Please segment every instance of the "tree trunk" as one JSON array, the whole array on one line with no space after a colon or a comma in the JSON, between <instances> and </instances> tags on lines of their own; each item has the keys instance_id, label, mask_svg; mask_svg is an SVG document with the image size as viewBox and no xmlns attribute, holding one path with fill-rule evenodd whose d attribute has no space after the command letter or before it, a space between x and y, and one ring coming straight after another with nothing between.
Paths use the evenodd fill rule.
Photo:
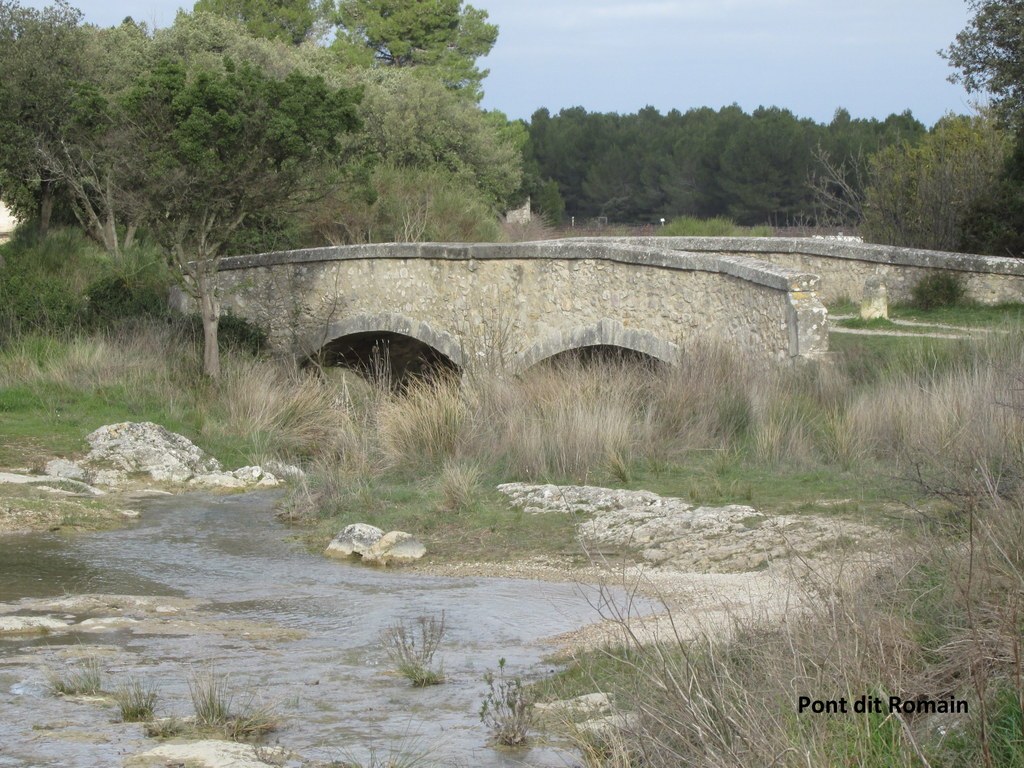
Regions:
<instances>
[{"instance_id":1,"label":"tree trunk","mask_svg":"<svg viewBox=\"0 0 1024 768\"><path fill-rule=\"evenodd\" d=\"M41 194L39 206L39 235L41 239L47 237L54 204L54 195L52 182L44 181L41 186Z\"/></svg>"},{"instance_id":2,"label":"tree trunk","mask_svg":"<svg viewBox=\"0 0 1024 768\"><path fill-rule=\"evenodd\" d=\"M218 333L219 317L219 303L214 295L213 288L206 279L199 281L200 294L199 298L200 302L204 336L204 374L215 380L219 379L220 371Z\"/></svg>"},{"instance_id":3,"label":"tree trunk","mask_svg":"<svg viewBox=\"0 0 1024 768\"><path fill-rule=\"evenodd\" d=\"M106 249L111 255L118 256L120 255L117 231L115 217L113 211L108 211L103 223L101 231L102 240Z\"/></svg>"},{"instance_id":4,"label":"tree trunk","mask_svg":"<svg viewBox=\"0 0 1024 768\"><path fill-rule=\"evenodd\" d=\"M123 247L126 249L130 249L134 242L138 226L136 223L128 223L123 243Z\"/></svg>"}]
</instances>

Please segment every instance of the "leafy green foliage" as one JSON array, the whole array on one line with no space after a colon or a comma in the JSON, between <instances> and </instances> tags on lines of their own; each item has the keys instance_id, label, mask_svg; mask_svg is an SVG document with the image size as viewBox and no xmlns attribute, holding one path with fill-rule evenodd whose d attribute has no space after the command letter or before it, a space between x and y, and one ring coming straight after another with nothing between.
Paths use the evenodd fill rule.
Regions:
<instances>
[{"instance_id":1,"label":"leafy green foliage","mask_svg":"<svg viewBox=\"0 0 1024 768\"><path fill-rule=\"evenodd\" d=\"M35 331L57 334L66 334L80 328L85 318L86 302L84 291L89 282L104 271L105 255L75 230L56 231L42 239L32 230L21 228L16 233L15 238L0 249L4 263L0 270L0 338Z\"/></svg>"},{"instance_id":2,"label":"leafy green foliage","mask_svg":"<svg viewBox=\"0 0 1024 768\"><path fill-rule=\"evenodd\" d=\"M1013 149L998 181L977 199L967 212L964 220L962 246L965 251L1015 257L1024 256L1024 133L1019 133L1015 140Z\"/></svg>"},{"instance_id":3,"label":"leafy green foliage","mask_svg":"<svg viewBox=\"0 0 1024 768\"><path fill-rule=\"evenodd\" d=\"M871 157L863 234L869 241L903 246L954 251L962 247L964 225L973 207L986 198L1002 170L1009 150L1008 137L989 116L945 117L917 144L902 142L882 149Z\"/></svg>"},{"instance_id":4,"label":"leafy green foliage","mask_svg":"<svg viewBox=\"0 0 1024 768\"><path fill-rule=\"evenodd\" d=\"M142 317L160 318L167 315L168 310L167 291L155 285L133 281L123 275L111 275L102 278L91 284L86 291L87 313L91 324L95 326L109 325L117 321L129 318Z\"/></svg>"},{"instance_id":5,"label":"leafy green foliage","mask_svg":"<svg viewBox=\"0 0 1024 768\"><path fill-rule=\"evenodd\" d=\"M650 106L633 115L589 113L577 106L552 115L544 108L532 115L525 155L528 191L536 197L541 184L553 180L567 214L578 218L603 217L622 222L654 222L686 215L707 219L726 215L742 224L813 223L820 210L808 187L808 177L818 171L819 156L843 159L865 155L899 140L915 141L925 130L908 112L881 120L853 120L845 110L838 110L831 124L819 125L778 108L760 108L749 115L734 104L716 111L708 108L694 109L684 114L674 110L663 116Z\"/></svg>"},{"instance_id":6,"label":"leafy green foliage","mask_svg":"<svg viewBox=\"0 0 1024 768\"><path fill-rule=\"evenodd\" d=\"M341 152L340 135L358 126L355 105L359 92L329 88L323 78L294 71L282 79L274 79L250 64L225 61L223 71L204 69L189 72L182 63L164 60L140 80L125 99L126 112L134 129L133 141L150 172L135 186L135 203L153 238L172 253L188 290L199 302L204 323L204 369L210 377L219 377L219 355L216 341L219 306L212 278L229 241L248 217L300 205L303 192L309 196L312 174Z\"/></svg>"},{"instance_id":7,"label":"leafy green foliage","mask_svg":"<svg viewBox=\"0 0 1024 768\"><path fill-rule=\"evenodd\" d=\"M14 239L1 249L5 265L0 268L0 337L39 331L64 336L81 330L108 329L125 319L164 318L168 313L168 290L174 281L162 256L146 244L137 244L115 259L74 229L53 230L44 239L30 229L20 228Z\"/></svg>"},{"instance_id":8,"label":"leafy green foliage","mask_svg":"<svg viewBox=\"0 0 1024 768\"><path fill-rule=\"evenodd\" d=\"M951 82L962 82L968 91L993 95L995 105L1004 115L1014 119L1020 117L1021 107L1024 102L1024 27L1020 22L1024 9L1023 0L968 0L968 6L973 14L966 28L957 35L955 41L941 54L959 71L950 76Z\"/></svg>"},{"instance_id":9,"label":"leafy green foliage","mask_svg":"<svg viewBox=\"0 0 1024 768\"><path fill-rule=\"evenodd\" d=\"M194 11L216 14L242 21L251 34L257 37L280 40L295 45L319 37L324 25L323 20L331 5L327 2L312 2L308 0L196 0Z\"/></svg>"},{"instance_id":10,"label":"leafy green foliage","mask_svg":"<svg viewBox=\"0 0 1024 768\"><path fill-rule=\"evenodd\" d=\"M428 67L448 88L464 90L480 98L480 83L488 72L476 69L475 60L489 53L497 38L497 26L487 23L488 14L469 5L463 6L462 0L415 0L397 3L392 0L340 0L338 11L340 39L369 48L378 64L393 67Z\"/></svg>"},{"instance_id":11,"label":"leafy green foliage","mask_svg":"<svg viewBox=\"0 0 1024 768\"><path fill-rule=\"evenodd\" d=\"M435 169L446 171L461 180L473 184L494 205L506 203L520 186L522 157L520 146L527 138L510 129L503 115L482 112L476 105L459 94L448 90L430 76L413 71L393 70L364 74L364 96L360 109L364 131L357 139L357 149L373 160L404 168Z\"/></svg>"},{"instance_id":12,"label":"leafy green foliage","mask_svg":"<svg viewBox=\"0 0 1024 768\"><path fill-rule=\"evenodd\" d=\"M689 216L684 216L673 220L657 230L657 235L670 236L703 236L712 237L735 236L768 236L772 233L769 227L740 227L732 219L725 217L716 217L709 219L701 219Z\"/></svg>"},{"instance_id":13,"label":"leafy green foliage","mask_svg":"<svg viewBox=\"0 0 1024 768\"><path fill-rule=\"evenodd\" d=\"M956 273L946 272L935 272L922 278L912 289L912 303L917 308L923 310L954 306L962 301L966 293L966 286L962 277Z\"/></svg>"},{"instance_id":14,"label":"leafy green foliage","mask_svg":"<svg viewBox=\"0 0 1024 768\"><path fill-rule=\"evenodd\" d=\"M389 164L381 164L373 170L366 189L341 190L338 196L325 198L318 226L326 238L337 243L384 242L492 242L499 239L500 233L493 207L480 191L464 179L437 167L399 168Z\"/></svg>"},{"instance_id":15,"label":"leafy green foliage","mask_svg":"<svg viewBox=\"0 0 1024 768\"><path fill-rule=\"evenodd\" d=\"M84 67L84 36L81 26L81 13L62 0L41 11L22 7L14 0L1 0L0 8L0 116L0 195L19 217L26 219L40 214L44 230L55 195L52 169L38 150L59 142L72 124L78 90Z\"/></svg>"}]
</instances>

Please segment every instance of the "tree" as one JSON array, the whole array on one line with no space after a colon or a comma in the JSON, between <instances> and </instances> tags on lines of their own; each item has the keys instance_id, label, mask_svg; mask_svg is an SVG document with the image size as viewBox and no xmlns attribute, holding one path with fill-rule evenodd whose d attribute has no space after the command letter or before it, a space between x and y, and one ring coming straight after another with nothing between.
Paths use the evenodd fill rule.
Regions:
<instances>
[{"instance_id":1,"label":"tree","mask_svg":"<svg viewBox=\"0 0 1024 768\"><path fill-rule=\"evenodd\" d=\"M187 289L199 304L204 330L204 372L213 379L219 376L217 269L230 239L248 217L296 205L314 168L321 167L341 151L340 135L357 127L355 108L358 92L329 89L323 79L294 72L279 81L248 64L236 66L228 60L222 70L187 71L180 62L162 61L140 79L123 104L132 125L133 147L144 159L149 174L132 190L151 235L169 251Z\"/></svg>"},{"instance_id":2,"label":"tree","mask_svg":"<svg viewBox=\"0 0 1024 768\"><path fill-rule=\"evenodd\" d=\"M295 45L320 38L327 27L327 18L334 4L328 0L196 0L194 12L214 14L241 21L253 36L278 40Z\"/></svg>"},{"instance_id":3,"label":"tree","mask_svg":"<svg viewBox=\"0 0 1024 768\"><path fill-rule=\"evenodd\" d=\"M436 80L416 71L391 70L366 73L362 78L365 89L360 111L365 130L356 140L360 151L375 161L402 167L425 169L438 166L476 187L493 208L507 205L520 186L522 170L521 142L527 137L499 113L482 113L477 104L447 89Z\"/></svg>"},{"instance_id":4,"label":"tree","mask_svg":"<svg viewBox=\"0 0 1024 768\"><path fill-rule=\"evenodd\" d=\"M74 120L81 82L85 78L84 36L81 26L81 13L62 0L40 11L22 7L14 0L0 0L0 137L0 194L20 218L38 217L41 234L46 233L59 181L39 149L59 145Z\"/></svg>"},{"instance_id":5,"label":"tree","mask_svg":"<svg viewBox=\"0 0 1024 768\"><path fill-rule=\"evenodd\" d=\"M377 64L390 67L430 67L449 88L466 91L477 99L481 97L480 84L488 72L477 69L475 62L479 57L488 55L497 38L498 26L487 23L488 14L471 6L463 7L462 0L341 0L338 11L339 39L368 48Z\"/></svg>"},{"instance_id":6,"label":"tree","mask_svg":"<svg viewBox=\"0 0 1024 768\"><path fill-rule=\"evenodd\" d=\"M727 142L720 157L722 189L730 196L728 213L742 224L757 224L767 222L787 224L797 220L799 215L810 208L810 193L807 182L811 158L810 123L798 120L789 110L762 107L754 111L750 120L743 123Z\"/></svg>"},{"instance_id":7,"label":"tree","mask_svg":"<svg viewBox=\"0 0 1024 768\"><path fill-rule=\"evenodd\" d=\"M950 116L941 119L928 135L917 144L904 142L886 147L872 156L869 165L869 182L864 210L864 235L869 241L912 247L952 251L962 247L963 228L969 212L990 193L1004 167L1010 148L1009 136L988 115L974 117Z\"/></svg>"},{"instance_id":8,"label":"tree","mask_svg":"<svg viewBox=\"0 0 1024 768\"><path fill-rule=\"evenodd\" d=\"M1020 120L1024 114L1024 76L1024 0L968 0L968 5L973 15L967 27L958 34L954 42L941 53L958 71L948 78L953 82L962 82L969 92L987 92L995 98L994 105L1005 118Z\"/></svg>"}]
</instances>

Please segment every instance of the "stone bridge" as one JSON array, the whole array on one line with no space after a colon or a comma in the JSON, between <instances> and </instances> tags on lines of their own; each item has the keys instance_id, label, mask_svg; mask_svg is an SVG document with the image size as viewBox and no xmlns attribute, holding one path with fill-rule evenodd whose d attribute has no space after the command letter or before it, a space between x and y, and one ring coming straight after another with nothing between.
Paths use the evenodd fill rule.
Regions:
<instances>
[{"instance_id":1,"label":"stone bridge","mask_svg":"<svg viewBox=\"0 0 1024 768\"><path fill-rule=\"evenodd\" d=\"M586 240L563 240L520 244L391 244L321 248L223 259L220 276L224 309L268 328L273 348L301 359L319 355L328 363L368 365L375 345L387 344L392 366L415 370L423 364L465 368L477 363L500 364L517 371L562 353L612 348L670 363L676 362L689 342L716 339L757 360L772 361L812 358L827 351L826 310L816 296L818 278L812 274L735 255L678 252L655 244Z\"/></svg>"},{"instance_id":2,"label":"stone bridge","mask_svg":"<svg viewBox=\"0 0 1024 768\"><path fill-rule=\"evenodd\" d=\"M1023 300L1024 266L1020 261L809 239L761 238L592 238L513 244L387 244L321 248L223 259L220 276L225 309L268 328L273 348L300 360L318 356L328 364L368 365L379 346L386 345L392 366L412 372L438 365L462 369L478 363L500 364L517 371L560 354L612 349L674 364L695 341L712 340L726 344L755 361L791 361L818 357L828 349L827 313L821 300L858 299L866 279L883 279L893 298L905 298L913 282L934 269L961 271L966 277L971 297L984 301Z\"/></svg>"}]
</instances>

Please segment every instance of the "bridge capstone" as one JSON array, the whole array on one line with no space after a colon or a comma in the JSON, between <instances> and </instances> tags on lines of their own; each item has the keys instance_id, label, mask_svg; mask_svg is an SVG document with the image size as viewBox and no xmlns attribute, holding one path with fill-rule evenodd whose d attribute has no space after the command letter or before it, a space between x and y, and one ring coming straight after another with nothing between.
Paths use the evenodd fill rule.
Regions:
<instances>
[{"instance_id":1,"label":"bridge capstone","mask_svg":"<svg viewBox=\"0 0 1024 768\"><path fill-rule=\"evenodd\" d=\"M1024 301L1024 259L918 249L820 238L682 237L612 238L620 244L659 247L695 254L747 257L773 265L820 275L821 279L817 289L818 298L826 304L844 299L859 302L868 283L884 285L890 301L901 302L911 300L913 287L925 276L941 271L959 274L963 279L968 299L984 304Z\"/></svg>"},{"instance_id":2,"label":"bridge capstone","mask_svg":"<svg viewBox=\"0 0 1024 768\"><path fill-rule=\"evenodd\" d=\"M827 351L827 314L817 295L818 277L812 273L759 261L743 255L678 251L652 243L603 240L566 240L511 244L384 244L320 248L223 259L219 276L224 308L267 328L275 350L302 358L361 333L399 334L421 341L461 367L498 360L520 370L561 352L599 345L621 347L670 363L676 362L686 345L702 339L722 342L754 360L777 361L813 358Z\"/></svg>"}]
</instances>

